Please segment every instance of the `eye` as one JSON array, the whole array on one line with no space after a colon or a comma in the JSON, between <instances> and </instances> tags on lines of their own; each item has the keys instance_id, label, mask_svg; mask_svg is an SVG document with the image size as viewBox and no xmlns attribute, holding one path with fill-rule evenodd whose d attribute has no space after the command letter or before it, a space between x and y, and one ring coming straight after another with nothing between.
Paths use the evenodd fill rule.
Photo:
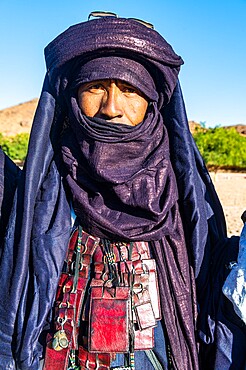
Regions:
<instances>
[{"instance_id":1,"label":"eye","mask_svg":"<svg viewBox=\"0 0 246 370\"><path fill-rule=\"evenodd\" d=\"M96 93L100 93L100 92L104 91L104 87L102 83L98 81L99 82L94 81L96 82L91 82L82 84L79 88L79 93L88 92Z\"/></svg>"},{"instance_id":2,"label":"eye","mask_svg":"<svg viewBox=\"0 0 246 370\"><path fill-rule=\"evenodd\" d=\"M89 84L87 87L87 90L91 91L94 90L104 90L104 86L100 83L91 83L93 84Z\"/></svg>"},{"instance_id":3,"label":"eye","mask_svg":"<svg viewBox=\"0 0 246 370\"><path fill-rule=\"evenodd\" d=\"M134 94L138 94L138 89L137 89L131 85L126 84L122 84L122 87L121 85L120 90L124 93Z\"/></svg>"},{"instance_id":4,"label":"eye","mask_svg":"<svg viewBox=\"0 0 246 370\"><path fill-rule=\"evenodd\" d=\"M135 88L128 86L129 87L124 87L122 90L123 92L128 93L137 93L137 90Z\"/></svg>"}]
</instances>

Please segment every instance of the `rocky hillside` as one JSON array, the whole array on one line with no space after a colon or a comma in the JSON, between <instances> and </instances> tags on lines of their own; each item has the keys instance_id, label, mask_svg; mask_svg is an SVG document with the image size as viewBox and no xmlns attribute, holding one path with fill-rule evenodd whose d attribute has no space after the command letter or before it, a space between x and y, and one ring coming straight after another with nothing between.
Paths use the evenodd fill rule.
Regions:
<instances>
[{"instance_id":1,"label":"rocky hillside","mask_svg":"<svg viewBox=\"0 0 246 370\"><path fill-rule=\"evenodd\" d=\"M36 108L38 103L38 99L34 99L32 100L0 111L0 131L3 135L10 136L15 135L19 133L30 132L30 130ZM224 128L232 127L236 127L237 131L241 134L246 136L246 125L237 125L233 126L228 126ZM198 127L200 127L200 124L194 121L189 121L190 129L192 133Z\"/></svg>"},{"instance_id":2,"label":"rocky hillside","mask_svg":"<svg viewBox=\"0 0 246 370\"><path fill-rule=\"evenodd\" d=\"M34 99L32 100L0 111L0 131L3 135L10 136L22 133L30 132L30 130L34 115L37 105L39 99Z\"/></svg>"},{"instance_id":3,"label":"rocky hillside","mask_svg":"<svg viewBox=\"0 0 246 370\"><path fill-rule=\"evenodd\" d=\"M239 125L224 126L224 129L227 129L235 127L238 133L244 136L246 136L246 125L245 125L237 124ZM198 123L194 121L189 121L189 125L191 133L194 133L196 129L201 128L201 125ZM204 128L204 132L205 131L208 129Z\"/></svg>"}]
</instances>

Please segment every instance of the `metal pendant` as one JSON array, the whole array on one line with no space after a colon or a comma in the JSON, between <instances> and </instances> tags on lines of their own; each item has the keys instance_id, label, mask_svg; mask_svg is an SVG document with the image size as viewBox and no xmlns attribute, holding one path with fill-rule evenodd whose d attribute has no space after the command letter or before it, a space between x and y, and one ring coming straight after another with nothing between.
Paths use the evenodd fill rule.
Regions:
<instances>
[{"instance_id":1,"label":"metal pendant","mask_svg":"<svg viewBox=\"0 0 246 370\"><path fill-rule=\"evenodd\" d=\"M57 351L61 351L62 349L67 348L69 343L68 340L68 339L64 330L58 330L54 335L52 343L52 348Z\"/></svg>"}]
</instances>

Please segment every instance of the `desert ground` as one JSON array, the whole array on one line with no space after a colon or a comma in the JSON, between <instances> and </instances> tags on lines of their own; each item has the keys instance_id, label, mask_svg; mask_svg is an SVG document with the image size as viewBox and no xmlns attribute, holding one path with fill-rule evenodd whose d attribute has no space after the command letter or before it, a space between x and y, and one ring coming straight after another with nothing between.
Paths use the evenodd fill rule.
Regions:
<instances>
[{"instance_id":1,"label":"desert ground","mask_svg":"<svg viewBox=\"0 0 246 370\"><path fill-rule=\"evenodd\" d=\"M218 173L211 172L210 174L219 197L225 214L226 219L228 236L236 235L240 235L242 228L243 224L241 218L242 213L246 210L246 173L236 173L216 172Z\"/></svg>"}]
</instances>

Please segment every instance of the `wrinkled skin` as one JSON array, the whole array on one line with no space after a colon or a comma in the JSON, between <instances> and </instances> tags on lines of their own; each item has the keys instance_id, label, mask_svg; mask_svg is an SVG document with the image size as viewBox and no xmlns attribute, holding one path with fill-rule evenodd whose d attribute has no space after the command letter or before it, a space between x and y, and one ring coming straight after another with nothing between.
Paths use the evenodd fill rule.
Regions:
<instances>
[{"instance_id":1,"label":"wrinkled skin","mask_svg":"<svg viewBox=\"0 0 246 370\"><path fill-rule=\"evenodd\" d=\"M81 109L84 114L90 117L98 117L109 121L112 123L120 123L128 125L135 126L142 122L145 116L148 104L147 100L139 90L128 83L120 80L105 80L107 79L84 83L78 88L78 102Z\"/></svg>"}]
</instances>

